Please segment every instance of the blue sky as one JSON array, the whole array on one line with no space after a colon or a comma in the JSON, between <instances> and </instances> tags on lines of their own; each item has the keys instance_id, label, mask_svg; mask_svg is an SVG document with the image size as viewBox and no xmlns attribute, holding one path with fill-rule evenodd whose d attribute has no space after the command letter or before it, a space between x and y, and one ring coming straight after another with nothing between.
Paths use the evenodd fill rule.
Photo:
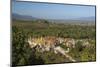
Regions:
<instances>
[{"instance_id":1,"label":"blue sky","mask_svg":"<svg viewBox=\"0 0 100 67\"><path fill-rule=\"evenodd\" d=\"M85 6L73 5L69 5L65 4L67 5L61 4L54 4L42 3L28 2L12 2L12 12L15 13L23 15L34 16L32 17L47 19L71 19L85 17L91 17L95 16L95 6Z\"/></svg>"}]
</instances>

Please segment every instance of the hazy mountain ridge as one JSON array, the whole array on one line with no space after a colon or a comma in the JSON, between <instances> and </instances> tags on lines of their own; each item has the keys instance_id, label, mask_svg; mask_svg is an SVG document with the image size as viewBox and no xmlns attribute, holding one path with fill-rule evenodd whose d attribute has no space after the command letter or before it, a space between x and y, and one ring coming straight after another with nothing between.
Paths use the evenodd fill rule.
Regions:
<instances>
[{"instance_id":1,"label":"hazy mountain ridge","mask_svg":"<svg viewBox=\"0 0 100 67\"><path fill-rule=\"evenodd\" d=\"M13 19L20 20L32 20L37 19L37 18L30 16L17 14L13 13L12 16Z\"/></svg>"},{"instance_id":2,"label":"hazy mountain ridge","mask_svg":"<svg viewBox=\"0 0 100 67\"><path fill-rule=\"evenodd\" d=\"M95 17L93 16L89 17L84 17L72 19L45 19L43 20L48 20L49 22L60 23L74 23L75 24L77 23L80 24L78 23L82 24L80 23L84 24L88 24L86 23L91 24L95 24ZM26 21L31 20L31 21L34 20L38 20L43 18L38 18L30 16L17 14L13 13L12 16L13 19L20 20L28 20Z\"/></svg>"}]
</instances>

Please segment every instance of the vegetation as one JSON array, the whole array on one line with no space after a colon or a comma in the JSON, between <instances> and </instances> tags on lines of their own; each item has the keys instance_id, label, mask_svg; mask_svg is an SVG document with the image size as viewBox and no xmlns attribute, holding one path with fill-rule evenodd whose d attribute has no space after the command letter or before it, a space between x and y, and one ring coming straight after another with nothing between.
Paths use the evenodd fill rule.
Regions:
<instances>
[{"instance_id":1,"label":"vegetation","mask_svg":"<svg viewBox=\"0 0 100 67\"><path fill-rule=\"evenodd\" d=\"M38 52L34 49L32 49L30 48L28 43L27 42L27 38L31 36L37 37L44 36L56 36L66 38L83 39L88 39L91 44L91 47L88 48L81 45L82 44L81 42L77 42L76 45L76 47L71 49L70 53L68 53L78 61L95 61L96 59L96 55L95 38L96 33L95 30L95 25L89 25L91 26L85 25L75 25L67 24L55 23L49 22L45 20L39 20L29 21L13 20L12 27L12 40L13 38L12 43L12 64L13 66L20 65L29 65L44 64L59 63L68 62L72 62L70 61L63 56L59 54L58 55L53 52L54 51L46 52L45 52L42 54ZM61 46L62 47L65 49L67 49L67 47Z\"/></svg>"},{"instance_id":2,"label":"vegetation","mask_svg":"<svg viewBox=\"0 0 100 67\"><path fill-rule=\"evenodd\" d=\"M51 23L46 21L44 23L44 20L39 21L41 20L37 21L24 21L26 22L22 21L24 22L20 21L15 21L13 22L13 26L15 26L19 28L19 29L23 29L23 31L28 32L33 32L31 33L35 36L48 36L46 35L50 36L48 35L57 36L66 37L78 39L85 38L95 39L95 34L96 36L95 30L95 26L91 26L85 25L81 26L83 25L75 25L67 24L69 25L65 24L63 24L57 23L59 24L55 23Z\"/></svg>"},{"instance_id":3,"label":"vegetation","mask_svg":"<svg viewBox=\"0 0 100 67\"><path fill-rule=\"evenodd\" d=\"M83 43L79 42L77 44L76 42L76 47L72 49L71 50L69 54L73 57L78 61L95 61L96 59L96 55L95 57L96 53L96 48L95 43L90 43L93 44L93 45L89 47L85 47L81 45Z\"/></svg>"}]
</instances>

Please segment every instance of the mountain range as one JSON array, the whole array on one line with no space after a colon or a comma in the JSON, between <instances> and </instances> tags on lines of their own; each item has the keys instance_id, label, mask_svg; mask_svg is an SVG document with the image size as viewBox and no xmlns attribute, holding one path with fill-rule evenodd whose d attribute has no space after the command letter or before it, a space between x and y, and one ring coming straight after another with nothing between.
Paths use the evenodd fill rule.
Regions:
<instances>
[{"instance_id":1,"label":"mountain range","mask_svg":"<svg viewBox=\"0 0 100 67\"><path fill-rule=\"evenodd\" d=\"M46 19L46 20L54 22L95 22L95 17L93 16L89 16L91 17L83 17L72 19ZM20 20L28 20L26 21L32 20L36 20L41 19L43 18L32 17L34 16L22 15L14 13L13 13L12 16L13 19Z\"/></svg>"},{"instance_id":2,"label":"mountain range","mask_svg":"<svg viewBox=\"0 0 100 67\"><path fill-rule=\"evenodd\" d=\"M37 18L30 16L25 15L15 14L13 12L12 17L13 19L20 20L32 20L37 19Z\"/></svg>"}]
</instances>

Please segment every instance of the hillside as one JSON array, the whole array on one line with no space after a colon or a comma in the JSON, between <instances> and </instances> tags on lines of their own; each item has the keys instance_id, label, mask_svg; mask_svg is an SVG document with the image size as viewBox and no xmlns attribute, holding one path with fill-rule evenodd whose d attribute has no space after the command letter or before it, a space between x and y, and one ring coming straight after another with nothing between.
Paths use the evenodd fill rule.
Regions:
<instances>
[{"instance_id":1,"label":"hillside","mask_svg":"<svg viewBox=\"0 0 100 67\"><path fill-rule=\"evenodd\" d=\"M80 25L76 24L76 25L64 23L53 23L49 21L45 20L36 20L32 21L18 20L13 20L12 25L12 35L13 39L12 43L13 59L13 65L31 65L44 64L61 63L85 61L95 61L96 59L96 45L95 41L96 35L95 25Z\"/></svg>"}]
</instances>

